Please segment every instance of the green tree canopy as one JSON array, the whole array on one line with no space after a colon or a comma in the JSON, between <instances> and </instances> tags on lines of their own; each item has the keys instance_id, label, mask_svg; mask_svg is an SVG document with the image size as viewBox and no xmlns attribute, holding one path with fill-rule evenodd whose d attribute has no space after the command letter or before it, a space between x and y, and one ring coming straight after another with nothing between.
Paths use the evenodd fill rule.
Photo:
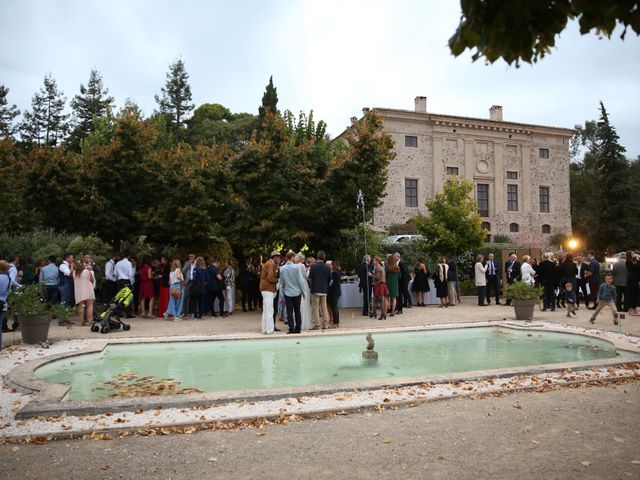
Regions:
<instances>
[{"instance_id":1,"label":"green tree canopy","mask_svg":"<svg viewBox=\"0 0 640 480\"><path fill-rule=\"evenodd\" d=\"M233 113L227 108L219 104L205 103L197 108L187 123L186 140L193 145L203 144L208 145L227 143L230 147L237 148L249 141L253 132L257 126L257 116L247 113Z\"/></svg>"},{"instance_id":2,"label":"green tree canopy","mask_svg":"<svg viewBox=\"0 0 640 480\"><path fill-rule=\"evenodd\" d=\"M569 20L578 19L581 34L586 34L594 30L597 35L610 37L617 25L621 23L624 27L620 38L624 38L628 28L640 35L640 2L633 0L612 1L604 0L461 0L462 17L456 31L449 41L450 50L457 57L467 49L475 50L472 56L473 60L484 57L487 62L492 63L501 58L509 64L523 62L530 63L535 62L551 52L551 48L555 46L556 38L566 27Z\"/></svg>"},{"instance_id":3,"label":"green tree canopy","mask_svg":"<svg viewBox=\"0 0 640 480\"><path fill-rule=\"evenodd\" d=\"M463 254L481 247L486 237L488 232L481 227L482 220L477 213L477 206L475 200L471 197L474 187L473 183L469 181L460 182L453 178L449 178L443 187L443 191L438 193L425 203L430 213L426 216L418 215L414 218L419 232L424 236L427 248L431 252L437 255L456 255Z\"/></svg>"}]
</instances>

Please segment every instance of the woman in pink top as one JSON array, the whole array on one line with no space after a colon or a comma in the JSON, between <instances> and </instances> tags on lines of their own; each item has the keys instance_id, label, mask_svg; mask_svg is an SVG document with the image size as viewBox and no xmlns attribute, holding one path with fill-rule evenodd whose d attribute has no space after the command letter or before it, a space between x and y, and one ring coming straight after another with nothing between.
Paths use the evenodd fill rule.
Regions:
<instances>
[{"instance_id":1,"label":"woman in pink top","mask_svg":"<svg viewBox=\"0 0 640 480\"><path fill-rule=\"evenodd\" d=\"M74 290L76 305L80 305L86 309L86 318L81 311L81 317L83 318L82 325L87 325L93 321L93 311L95 295L94 289L95 287L95 278L92 270L86 268L81 259L75 262L75 267L73 272Z\"/></svg>"}]
</instances>

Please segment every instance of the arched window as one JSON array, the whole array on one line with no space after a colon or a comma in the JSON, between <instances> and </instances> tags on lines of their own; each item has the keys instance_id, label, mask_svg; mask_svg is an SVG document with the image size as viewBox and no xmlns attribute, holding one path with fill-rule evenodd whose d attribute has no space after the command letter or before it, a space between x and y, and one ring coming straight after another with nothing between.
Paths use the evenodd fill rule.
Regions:
<instances>
[{"instance_id":1,"label":"arched window","mask_svg":"<svg viewBox=\"0 0 640 480\"><path fill-rule=\"evenodd\" d=\"M491 231L491 226L489 222L482 222L481 227L482 228L488 231Z\"/></svg>"},{"instance_id":2,"label":"arched window","mask_svg":"<svg viewBox=\"0 0 640 480\"><path fill-rule=\"evenodd\" d=\"M551 232L551 226L547 224L543 224L545 225L542 225L542 233L545 234L550 234Z\"/></svg>"},{"instance_id":3,"label":"arched window","mask_svg":"<svg viewBox=\"0 0 640 480\"><path fill-rule=\"evenodd\" d=\"M519 232L519 225L516 223L511 223L509 226L510 231L511 233L515 233Z\"/></svg>"}]
</instances>

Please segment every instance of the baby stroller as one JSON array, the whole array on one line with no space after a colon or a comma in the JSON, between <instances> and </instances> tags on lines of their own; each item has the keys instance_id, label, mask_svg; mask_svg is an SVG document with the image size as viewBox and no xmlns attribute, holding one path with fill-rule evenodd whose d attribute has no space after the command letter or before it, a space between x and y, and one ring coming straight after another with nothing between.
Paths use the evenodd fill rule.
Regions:
<instances>
[{"instance_id":1,"label":"baby stroller","mask_svg":"<svg viewBox=\"0 0 640 480\"><path fill-rule=\"evenodd\" d=\"M112 330L117 330L121 328L125 331L130 330L131 326L121 321L119 317L124 316L124 311L130 304L133 298L133 294L130 288L126 286L121 289L109 303L104 311L100 314L98 318L94 319L91 329L92 332L108 333Z\"/></svg>"}]
</instances>

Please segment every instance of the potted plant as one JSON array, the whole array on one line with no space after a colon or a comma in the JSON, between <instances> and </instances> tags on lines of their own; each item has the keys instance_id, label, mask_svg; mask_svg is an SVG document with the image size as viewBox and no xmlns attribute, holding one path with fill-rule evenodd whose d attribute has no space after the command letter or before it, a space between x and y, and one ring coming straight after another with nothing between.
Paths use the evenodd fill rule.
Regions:
<instances>
[{"instance_id":1,"label":"potted plant","mask_svg":"<svg viewBox=\"0 0 640 480\"><path fill-rule=\"evenodd\" d=\"M522 281L517 281L510 284L506 285L504 289L504 295L506 299L511 301L515 311L516 319L519 320L531 321L533 317L535 306L539 302L542 295L542 288Z\"/></svg>"},{"instance_id":2,"label":"potted plant","mask_svg":"<svg viewBox=\"0 0 640 480\"><path fill-rule=\"evenodd\" d=\"M49 307L43 298L43 293L41 285L29 285L13 291L8 298L9 311L18 317L23 343L34 344L47 341L50 322L50 316Z\"/></svg>"}]
</instances>

